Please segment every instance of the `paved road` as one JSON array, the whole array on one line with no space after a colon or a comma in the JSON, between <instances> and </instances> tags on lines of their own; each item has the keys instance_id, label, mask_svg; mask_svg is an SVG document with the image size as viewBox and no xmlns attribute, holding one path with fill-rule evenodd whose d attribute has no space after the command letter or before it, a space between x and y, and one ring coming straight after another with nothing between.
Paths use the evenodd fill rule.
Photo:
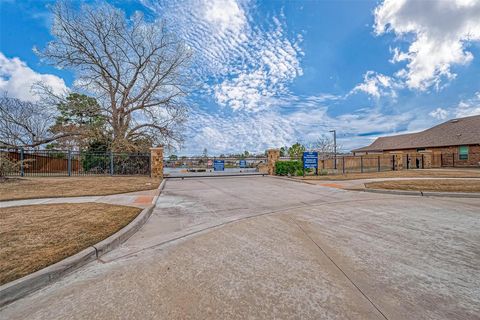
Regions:
<instances>
[{"instance_id":1,"label":"paved road","mask_svg":"<svg viewBox=\"0 0 480 320\"><path fill-rule=\"evenodd\" d=\"M237 177L182 180L169 180L148 223L121 247L104 256L100 262L95 262L69 275L57 283L12 304L0 311L0 319L241 319L251 318L312 319L480 319L480 199L455 199L369 194L267 177Z\"/></svg>"}]
</instances>

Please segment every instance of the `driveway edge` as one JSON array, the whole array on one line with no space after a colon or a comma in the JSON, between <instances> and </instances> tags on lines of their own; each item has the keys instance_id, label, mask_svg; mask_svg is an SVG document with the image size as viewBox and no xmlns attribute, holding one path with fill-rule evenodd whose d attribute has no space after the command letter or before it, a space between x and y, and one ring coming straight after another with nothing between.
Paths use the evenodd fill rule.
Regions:
<instances>
[{"instance_id":1,"label":"driveway edge","mask_svg":"<svg viewBox=\"0 0 480 320\"><path fill-rule=\"evenodd\" d=\"M151 205L142 210L128 225L102 241L79 252L56 263L21 278L0 286L0 308L42 288L54 282L66 274L79 268L93 261L122 244L142 227L152 214L157 199L165 185L165 178L159 186Z\"/></svg>"},{"instance_id":2,"label":"driveway edge","mask_svg":"<svg viewBox=\"0 0 480 320\"><path fill-rule=\"evenodd\" d=\"M369 189L365 188L366 189L347 189L345 190L357 191L361 191L373 193L390 194L400 195L423 196L448 197L455 198L480 198L480 193L472 193L450 192L431 192L400 190L373 189Z\"/></svg>"}]
</instances>

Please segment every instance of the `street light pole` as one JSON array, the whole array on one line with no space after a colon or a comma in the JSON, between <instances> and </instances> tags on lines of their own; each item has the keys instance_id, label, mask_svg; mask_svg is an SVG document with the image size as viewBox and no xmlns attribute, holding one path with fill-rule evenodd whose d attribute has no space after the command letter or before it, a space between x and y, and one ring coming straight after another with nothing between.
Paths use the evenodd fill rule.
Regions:
<instances>
[{"instance_id":1,"label":"street light pole","mask_svg":"<svg viewBox=\"0 0 480 320\"><path fill-rule=\"evenodd\" d=\"M333 132L334 144L334 169L337 169L337 152L336 135L336 130L331 130L328 132Z\"/></svg>"}]
</instances>

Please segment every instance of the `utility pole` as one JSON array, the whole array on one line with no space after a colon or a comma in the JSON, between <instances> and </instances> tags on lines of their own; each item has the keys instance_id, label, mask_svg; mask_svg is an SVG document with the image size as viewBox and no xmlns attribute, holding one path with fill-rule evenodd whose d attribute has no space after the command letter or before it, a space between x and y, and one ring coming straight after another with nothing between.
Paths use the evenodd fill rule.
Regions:
<instances>
[{"instance_id":1,"label":"utility pole","mask_svg":"<svg viewBox=\"0 0 480 320\"><path fill-rule=\"evenodd\" d=\"M334 169L337 169L337 152L336 135L336 130L331 130L328 132L333 132L334 144Z\"/></svg>"}]
</instances>

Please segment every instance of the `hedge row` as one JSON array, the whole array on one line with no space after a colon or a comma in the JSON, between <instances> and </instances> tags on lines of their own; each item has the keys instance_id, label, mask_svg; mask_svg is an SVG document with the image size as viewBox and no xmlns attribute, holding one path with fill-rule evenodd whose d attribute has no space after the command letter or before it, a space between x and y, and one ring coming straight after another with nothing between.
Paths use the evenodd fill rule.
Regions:
<instances>
[{"instance_id":1,"label":"hedge row","mask_svg":"<svg viewBox=\"0 0 480 320\"><path fill-rule=\"evenodd\" d=\"M277 175L284 176L288 175L297 176L302 176L303 174L303 165L302 161L298 160L292 160L290 161L279 161L275 163L275 174Z\"/></svg>"}]
</instances>

